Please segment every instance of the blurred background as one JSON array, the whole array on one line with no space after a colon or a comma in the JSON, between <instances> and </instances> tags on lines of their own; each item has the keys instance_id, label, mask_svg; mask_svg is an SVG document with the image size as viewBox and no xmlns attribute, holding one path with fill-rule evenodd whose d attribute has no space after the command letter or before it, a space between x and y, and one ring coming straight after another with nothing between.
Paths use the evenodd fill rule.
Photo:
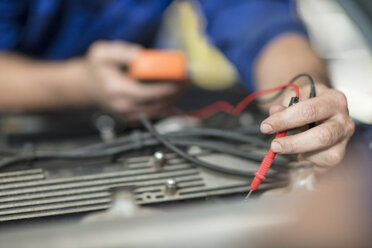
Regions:
<instances>
[{"instance_id":1,"label":"blurred background","mask_svg":"<svg viewBox=\"0 0 372 248\"><path fill-rule=\"evenodd\" d=\"M372 62L371 58L372 38L372 1L364 0L349 1L345 0L297 0L297 11L307 27L312 45L318 53L327 63L332 84L336 88L345 93L348 99L350 114L355 120L372 124ZM212 46L204 34L206 26L204 17L197 3L192 1L178 1L171 6L164 18L163 28L159 35L157 46L184 50L188 56L194 69L193 80L200 87L211 90L221 90L229 87L238 81L237 73L233 66L217 49Z\"/></svg>"},{"instance_id":2,"label":"blurred background","mask_svg":"<svg viewBox=\"0 0 372 248\"><path fill-rule=\"evenodd\" d=\"M344 92L348 96L350 114L354 119L367 123L372 123L372 111L370 111L372 104L372 62L371 58L372 36L372 2L367 0L358 0L354 1L340 0L298 0L298 6L299 12L306 24L310 33L310 37L313 45L318 52L327 62L332 84L335 88Z\"/></svg>"}]
</instances>

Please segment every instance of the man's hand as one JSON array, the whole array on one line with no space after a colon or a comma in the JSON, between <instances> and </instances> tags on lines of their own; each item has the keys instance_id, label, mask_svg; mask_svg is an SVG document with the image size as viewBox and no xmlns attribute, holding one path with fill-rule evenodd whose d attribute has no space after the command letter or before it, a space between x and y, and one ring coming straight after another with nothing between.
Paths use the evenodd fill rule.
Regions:
<instances>
[{"instance_id":1,"label":"man's hand","mask_svg":"<svg viewBox=\"0 0 372 248\"><path fill-rule=\"evenodd\" d=\"M354 131L354 124L348 115L347 102L345 95L339 91L328 88L324 85L318 84L316 87L317 93L317 97L310 99L300 99L300 102L288 108L280 105L275 105L270 108L270 116L261 123L261 132L268 134L273 134L285 130L289 130L305 126L311 123L316 123L315 127L303 132L293 135L273 140L271 147L272 151L279 154L299 154L299 160L304 160L309 161L319 166L316 170L321 171L326 167L334 166L340 162L344 155L347 143Z\"/></svg>"},{"instance_id":2,"label":"man's hand","mask_svg":"<svg viewBox=\"0 0 372 248\"><path fill-rule=\"evenodd\" d=\"M142 47L132 44L118 41L114 42L105 42L101 41L93 44L88 51L86 58L86 62L90 78L86 87L95 102L115 113L119 114L129 121L137 120L140 114L145 114L150 117L159 117L166 114L173 102L185 87L187 83L176 82L144 83L139 82L125 74L121 69L124 65L128 65L137 55L141 51Z\"/></svg>"}]
</instances>

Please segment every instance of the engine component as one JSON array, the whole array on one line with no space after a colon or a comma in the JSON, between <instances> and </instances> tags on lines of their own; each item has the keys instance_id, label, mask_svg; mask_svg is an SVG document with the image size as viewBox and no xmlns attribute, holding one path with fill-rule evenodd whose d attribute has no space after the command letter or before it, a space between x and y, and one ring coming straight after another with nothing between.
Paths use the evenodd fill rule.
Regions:
<instances>
[{"instance_id":1,"label":"engine component","mask_svg":"<svg viewBox=\"0 0 372 248\"><path fill-rule=\"evenodd\" d=\"M135 186L134 197L137 204L144 205L170 202L189 199L196 199L211 196L216 196L246 192L249 188L248 179L223 175L196 167L172 153L163 153L166 161L161 169L154 168L151 161L154 156L134 156L121 158L116 162L96 162L76 162L62 165L50 162L38 165L40 168L0 173L0 222L49 216L53 216L107 209L112 205L111 193L113 188L125 186ZM244 170L252 171L259 166L257 162L234 157L229 155L212 153L205 150L196 157L202 160L228 167ZM283 180L267 181L263 184L263 189L281 186L285 183L285 177Z\"/></svg>"}]
</instances>

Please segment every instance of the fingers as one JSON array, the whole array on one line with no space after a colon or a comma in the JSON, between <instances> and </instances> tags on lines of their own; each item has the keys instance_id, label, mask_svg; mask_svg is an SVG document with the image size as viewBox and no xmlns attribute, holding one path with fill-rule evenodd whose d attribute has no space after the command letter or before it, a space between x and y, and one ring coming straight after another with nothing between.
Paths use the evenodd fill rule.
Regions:
<instances>
[{"instance_id":1,"label":"fingers","mask_svg":"<svg viewBox=\"0 0 372 248\"><path fill-rule=\"evenodd\" d=\"M288 136L281 138L273 140L271 147L272 151L276 153L285 154L295 154L304 153L316 150L327 148L337 143L341 140L347 136L347 134L343 124L335 120L330 120L321 124L308 130L295 135Z\"/></svg>"},{"instance_id":2,"label":"fingers","mask_svg":"<svg viewBox=\"0 0 372 248\"><path fill-rule=\"evenodd\" d=\"M142 49L139 45L133 44L128 43L120 41L112 41L108 42L104 41L98 41L93 44L90 48L88 52L88 56L92 62L101 63L126 64L130 63L138 54Z\"/></svg>"},{"instance_id":3,"label":"fingers","mask_svg":"<svg viewBox=\"0 0 372 248\"><path fill-rule=\"evenodd\" d=\"M347 101L345 95L339 91L331 89L325 89L318 97L306 100L296 104L284 110L275 113L261 123L261 132L270 134L303 126L315 122L325 120L336 114L349 118L347 106Z\"/></svg>"},{"instance_id":4,"label":"fingers","mask_svg":"<svg viewBox=\"0 0 372 248\"><path fill-rule=\"evenodd\" d=\"M147 83L139 82L128 77L124 76L125 81L125 85L123 85L123 90L128 97L129 97L134 101L139 103L143 103L160 100L159 101L165 98L175 95L183 89L183 85L178 82L167 82L151 83Z\"/></svg>"},{"instance_id":5,"label":"fingers","mask_svg":"<svg viewBox=\"0 0 372 248\"><path fill-rule=\"evenodd\" d=\"M273 106L270 110L270 116L261 123L261 132L271 134L286 130L290 130L305 126L311 123L315 122L319 125L315 127L295 135L279 138L274 140L271 145L272 152L286 154L299 154L299 159L303 161L307 161L317 165L316 172L323 172L340 163L345 153L345 149L348 141L354 132L355 126L350 117L348 111L346 98L344 94L336 90L320 87L319 94L316 98L308 99L290 107L284 109L279 106Z\"/></svg>"},{"instance_id":6,"label":"fingers","mask_svg":"<svg viewBox=\"0 0 372 248\"><path fill-rule=\"evenodd\" d=\"M106 95L110 98L114 98L119 97L128 98L134 102L139 103L148 103L154 101L162 101L162 100L176 95L183 90L186 86L186 84L181 82L169 82L149 83L139 82L123 74L119 71L112 68L108 68L101 73L102 81L105 82L102 86L103 88L101 94Z\"/></svg>"},{"instance_id":7,"label":"fingers","mask_svg":"<svg viewBox=\"0 0 372 248\"><path fill-rule=\"evenodd\" d=\"M94 101L98 104L114 112L132 119L136 119L139 113L144 113L150 117L156 116L168 109L176 96L180 94L187 86L188 82L169 82L149 83L139 82L122 72L121 66L130 63L138 54L143 49L137 45L119 41L113 42L100 41L93 44L90 48L87 55L87 63L88 73L87 88Z\"/></svg>"},{"instance_id":8,"label":"fingers","mask_svg":"<svg viewBox=\"0 0 372 248\"><path fill-rule=\"evenodd\" d=\"M168 90L166 89L162 91L155 90L152 86L148 96L143 94L139 95L137 91L128 91L128 87L122 87L129 84L132 82L123 82L120 88L112 87L112 90L116 90L109 97L110 99L106 101L106 107L107 107L116 113L122 115L131 115L134 113L142 113L147 114L150 118L150 114L154 113L163 112L164 109L169 109L177 97L177 94L173 94L174 90ZM142 84L137 82L133 82L135 84ZM149 86L148 84L143 87ZM146 92L143 89L142 92ZM152 95L156 93L157 95ZM163 85L159 85L160 87Z\"/></svg>"},{"instance_id":9,"label":"fingers","mask_svg":"<svg viewBox=\"0 0 372 248\"><path fill-rule=\"evenodd\" d=\"M317 172L322 172L327 170L339 164L342 160L344 156L346 148L347 142L347 140L343 140L332 147L328 149L324 149L314 152L304 153L299 155L299 160L304 161L308 161L318 166L315 168L319 171Z\"/></svg>"},{"instance_id":10,"label":"fingers","mask_svg":"<svg viewBox=\"0 0 372 248\"><path fill-rule=\"evenodd\" d=\"M307 124L327 119L328 118L335 114L338 108L335 104L326 97L319 97L304 101L280 111L275 113L262 122L261 127L261 131L264 133L270 134L303 126Z\"/></svg>"}]
</instances>

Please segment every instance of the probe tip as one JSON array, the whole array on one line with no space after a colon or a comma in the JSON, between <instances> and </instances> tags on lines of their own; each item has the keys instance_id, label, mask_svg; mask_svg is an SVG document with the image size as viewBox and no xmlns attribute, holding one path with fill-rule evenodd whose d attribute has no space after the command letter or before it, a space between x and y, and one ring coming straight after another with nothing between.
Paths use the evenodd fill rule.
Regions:
<instances>
[{"instance_id":1,"label":"probe tip","mask_svg":"<svg viewBox=\"0 0 372 248\"><path fill-rule=\"evenodd\" d=\"M246 197L245 198L246 201L250 196L253 191L252 188L248 193Z\"/></svg>"}]
</instances>

